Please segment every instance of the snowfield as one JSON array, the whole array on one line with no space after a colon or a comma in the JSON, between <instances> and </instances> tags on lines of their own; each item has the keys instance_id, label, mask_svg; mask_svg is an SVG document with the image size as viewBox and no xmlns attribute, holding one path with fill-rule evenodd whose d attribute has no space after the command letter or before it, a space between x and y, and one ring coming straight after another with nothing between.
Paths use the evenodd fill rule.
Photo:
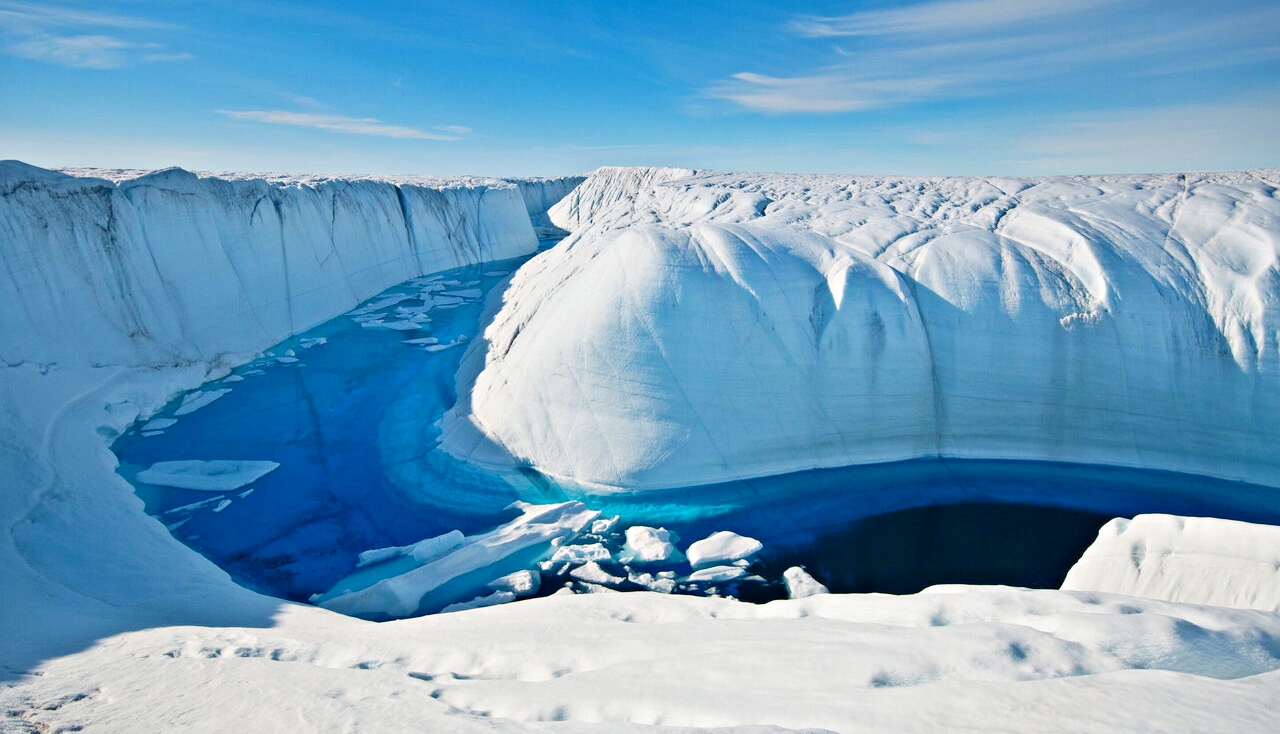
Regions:
<instances>
[{"instance_id":1,"label":"snowfield","mask_svg":"<svg viewBox=\"0 0 1280 734\"><path fill-rule=\"evenodd\" d=\"M76 171L76 177L10 162L0 166L0 594L0 731L484 731L629 732L705 730L1274 732L1280 707L1280 614L1274 611L1280 543L1272 528L1149 516L1107 526L1071 575L1071 591L945 586L910 596L821 594L763 605L652 593L566 595L380 624L249 593L149 518L106 447L126 427L290 334L346 311L387 286L435 270L534 251L538 210L573 183L458 179L349 179ZM668 487L678 471L705 480L915 454L1064 458L1198 472L1277 486L1278 249L1280 172L1029 180L883 180L605 168L553 208L547 220L575 234L520 269L491 328L470 347L458 380L476 388L456 407L446 447L491 465L529 464L590 486ZM754 552L741 538L718 537L707 560ZM657 531L633 540L636 552L668 553ZM266 467L222 466L228 482ZM164 466L179 481L195 468ZM796 589L820 590L793 573Z\"/></svg>"}]
</instances>

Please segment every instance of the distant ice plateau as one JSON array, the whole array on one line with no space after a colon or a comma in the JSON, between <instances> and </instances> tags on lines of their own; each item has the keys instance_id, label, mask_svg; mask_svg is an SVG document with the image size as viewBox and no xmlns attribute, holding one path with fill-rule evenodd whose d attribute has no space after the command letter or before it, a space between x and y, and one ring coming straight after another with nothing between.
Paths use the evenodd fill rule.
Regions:
<instances>
[{"instance_id":1,"label":"distant ice plateau","mask_svg":"<svg viewBox=\"0 0 1280 734\"><path fill-rule=\"evenodd\" d=\"M1020 179L900 179L713 173L676 169L605 169L581 179L358 178L84 170L58 172L0 162L0 546L0 730L393 731L892 731L1273 731L1280 698L1280 616L1275 609L1280 543L1271 528L1150 515L1108 525L1061 590L942 586L912 596L819 594L818 580L791 573L799 598L763 604L647 593L558 596L378 625L252 593L167 533L117 474L108 441L179 394L225 374L286 336L344 312L389 286L432 271L535 252L538 231L570 230L570 238L521 267L484 338L470 341L445 447L482 464L534 468L596 489L647 488L915 455L1041 458L1173 469L1278 486L1280 172ZM493 590L514 597L533 582L513 574ZM634 539L634 552L667 552L657 535Z\"/></svg>"}]
</instances>

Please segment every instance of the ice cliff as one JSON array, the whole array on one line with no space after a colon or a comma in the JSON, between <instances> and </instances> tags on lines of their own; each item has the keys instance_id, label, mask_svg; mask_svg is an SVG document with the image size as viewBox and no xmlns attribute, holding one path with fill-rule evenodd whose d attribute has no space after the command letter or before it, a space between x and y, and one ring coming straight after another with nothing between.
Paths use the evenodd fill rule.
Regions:
<instances>
[{"instance_id":1,"label":"ice cliff","mask_svg":"<svg viewBox=\"0 0 1280 734\"><path fill-rule=\"evenodd\" d=\"M146 172L83 170L75 176L10 161L0 162L0 237L4 266L0 271L0 360L6 363L155 365L209 361L233 353L251 353L340 312L387 287L416 276L465 264L529 254L538 246L530 218L545 218L545 209L579 180L574 178L528 180L405 178L252 177L240 174L201 176L179 169Z\"/></svg>"},{"instance_id":2,"label":"ice cliff","mask_svg":"<svg viewBox=\"0 0 1280 734\"><path fill-rule=\"evenodd\" d=\"M460 400L441 439L446 450L492 466L530 466L559 479L601 489L673 487L820 467L936 456L1029 459L1110 464L1198 473L1280 487L1280 215L1279 172L1023 179L973 178L901 179L699 173L675 169L601 169L552 210L551 219L575 234L519 271L484 339L475 341L459 375Z\"/></svg>"}]
</instances>

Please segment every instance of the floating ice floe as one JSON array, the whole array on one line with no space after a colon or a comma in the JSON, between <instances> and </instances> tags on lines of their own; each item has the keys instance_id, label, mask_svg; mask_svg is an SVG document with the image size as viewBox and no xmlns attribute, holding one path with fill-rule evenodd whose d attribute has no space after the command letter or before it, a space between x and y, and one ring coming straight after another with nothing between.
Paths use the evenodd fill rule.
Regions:
<instances>
[{"instance_id":1,"label":"floating ice floe","mask_svg":"<svg viewBox=\"0 0 1280 734\"><path fill-rule=\"evenodd\" d=\"M377 549L361 552L358 556L357 568L382 562L400 556L410 556L420 563L426 563L458 547L464 542L465 537L460 530L452 530L447 533L404 546Z\"/></svg>"},{"instance_id":2,"label":"floating ice floe","mask_svg":"<svg viewBox=\"0 0 1280 734\"><path fill-rule=\"evenodd\" d=\"M173 416L183 416L194 412L214 402L230 392L229 388L206 391L197 391L190 393L184 397L180 407L174 411Z\"/></svg>"},{"instance_id":3,"label":"floating ice floe","mask_svg":"<svg viewBox=\"0 0 1280 734\"><path fill-rule=\"evenodd\" d=\"M140 431L161 431L174 425L179 421L168 418L157 418L149 421L140 427Z\"/></svg>"},{"instance_id":4,"label":"floating ice floe","mask_svg":"<svg viewBox=\"0 0 1280 734\"><path fill-rule=\"evenodd\" d=\"M246 486L279 467L278 462L268 461L221 460L180 460L158 462L137 474L137 479L148 484L201 491L227 492Z\"/></svg>"},{"instance_id":5,"label":"floating ice floe","mask_svg":"<svg viewBox=\"0 0 1280 734\"><path fill-rule=\"evenodd\" d=\"M720 583L742 579L748 575L745 568L735 565L717 565L696 570L687 577L687 581L695 583Z\"/></svg>"},{"instance_id":6,"label":"floating ice floe","mask_svg":"<svg viewBox=\"0 0 1280 734\"><path fill-rule=\"evenodd\" d=\"M747 559L759 552L764 547L760 541L728 531L718 531L704 539L693 543L686 552L690 565L696 569Z\"/></svg>"},{"instance_id":7,"label":"floating ice floe","mask_svg":"<svg viewBox=\"0 0 1280 734\"><path fill-rule=\"evenodd\" d=\"M564 543L578 536L600 513L572 500L566 503L547 505L514 504L521 516L489 532L465 538L462 544L439 557L407 570L403 569L403 556L384 564L390 575L381 577L377 572L384 565L372 565L342 580L328 591L312 597L313 603L341 613L375 619L398 618L444 609L450 605L475 600L494 579L527 569L551 554L556 543Z\"/></svg>"}]
</instances>

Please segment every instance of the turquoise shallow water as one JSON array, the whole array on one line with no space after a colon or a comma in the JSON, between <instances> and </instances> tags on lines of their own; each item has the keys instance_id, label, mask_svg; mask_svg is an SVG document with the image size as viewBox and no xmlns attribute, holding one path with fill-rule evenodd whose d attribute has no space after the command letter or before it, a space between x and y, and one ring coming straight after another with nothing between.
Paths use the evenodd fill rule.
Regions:
<instances>
[{"instance_id":1,"label":"turquoise shallow water","mask_svg":"<svg viewBox=\"0 0 1280 734\"><path fill-rule=\"evenodd\" d=\"M356 310L283 342L227 379L201 389L231 391L159 432L134 427L114 444L123 475L133 481L149 513L167 525L176 538L205 555L247 587L302 601L350 573L361 550L407 544L457 528L469 534L493 527L516 514L503 508L519 496L510 483L434 451L438 419L455 401L454 376L468 343L478 335L485 299L522 260L461 268L396 286ZM576 497L628 524L662 525L678 532L681 548L713 531L727 529L758 538L767 546L759 565L774 579L787 564L802 563L836 590L910 592L932 583L963 582L1055 586L1107 518L1149 512L1204 515L1280 524L1280 490L1178 474L1111 467L1037 462L922 459L881 465L838 468L627 496ZM186 459L271 460L281 467L247 486L221 494L160 487L136 481L136 473L155 462ZM535 475L542 500L568 497L555 484ZM184 400L179 398L155 418L172 418ZM755 596L777 596L776 585Z\"/></svg>"}]
</instances>

